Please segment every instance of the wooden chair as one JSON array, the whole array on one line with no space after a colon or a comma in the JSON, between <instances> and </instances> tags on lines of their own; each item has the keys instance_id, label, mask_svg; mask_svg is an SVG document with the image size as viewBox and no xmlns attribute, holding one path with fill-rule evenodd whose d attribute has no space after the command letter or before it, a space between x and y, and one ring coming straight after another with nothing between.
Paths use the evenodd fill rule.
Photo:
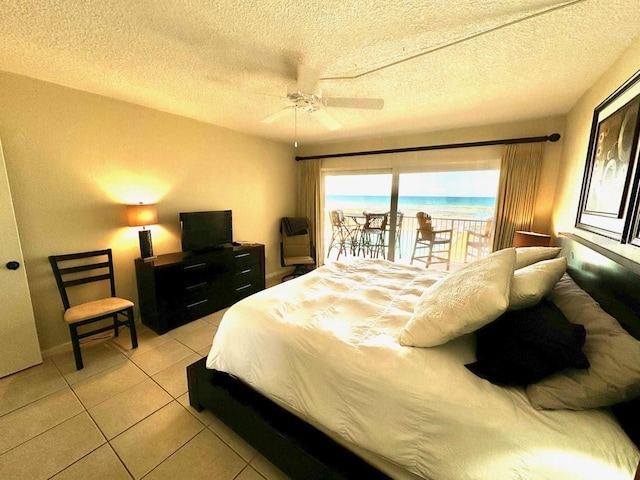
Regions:
<instances>
[{"instance_id":1,"label":"wooden chair","mask_svg":"<svg viewBox=\"0 0 640 480\"><path fill-rule=\"evenodd\" d=\"M314 269L316 265L313 245L310 239L308 229L303 232L294 232L290 235L288 232L286 217L281 220L281 263L282 267L291 266L295 267L293 272L282 277L282 281L303 275Z\"/></svg>"},{"instance_id":2,"label":"wooden chair","mask_svg":"<svg viewBox=\"0 0 640 480\"><path fill-rule=\"evenodd\" d=\"M333 210L329 212L332 229L332 236L327 251L327 258L329 258L332 248L338 248L338 254L336 260L338 260L341 253L347 254L347 248L354 254L355 242L355 238L357 234L357 226L350 226L347 222L342 210Z\"/></svg>"},{"instance_id":3,"label":"wooden chair","mask_svg":"<svg viewBox=\"0 0 640 480\"><path fill-rule=\"evenodd\" d=\"M402 226L403 222L404 214L403 212L397 212L396 219L396 228L395 247L398 252L399 256L398 258L401 258L402 251L401 250L401 242Z\"/></svg>"},{"instance_id":4,"label":"wooden chair","mask_svg":"<svg viewBox=\"0 0 640 480\"><path fill-rule=\"evenodd\" d=\"M361 250L365 256L369 255L372 258L377 258L379 254L386 259L386 246L385 239L387 231L388 213L373 213L363 212L365 219L364 224L361 229L360 236L360 240L358 248L358 256Z\"/></svg>"},{"instance_id":5,"label":"wooden chair","mask_svg":"<svg viewBox=\"0 0 640 480\"><path fill-rule=\"evenodd\" d=\"M425 263L427 269L431 264L446 263L446 269L449 270L450 266L451 242L452 244L453 229L442 229L436 230L433 228L431 216L423 212L418 212L416 216L419 226L417 230L411 261L412 265L414 260L420 261ZM425 248L426 254L421 253Z\"/></svg>"},{"instance_id":6,"label":"wooden chair","mask_svg":"<svg viewBox=\"0 0 640 480\"><path fill-rule=\"evenodd\" d=\"M80 339L109 330L113 330L116 338L119 334L119 327L129 326L131 336L132 348L137 348L138 344L134 319L133 302L116 296L112 253L110 249L62 255L48 256L58 287L64 308L64 319L69 327L77 371L83 368L80 344ZM69 289L93 282L108 282L108 288L104 285L104 293L111 293L97 299L71 305L69 299ZM80 334L77 328L109 318L113 318L113 324L92 330L84 330ZM100 289L96 287L92 293ZM123 321L118 316L124 316Z\"/></svg>"},{"instance_id":7,"label":"wooden chair","mask_svg":"<svg viewBox=\"0 0 640 480\"><path fill-rule=\"evenodd\" d=\"M467 234L465 246L465 264L470 256L473 259L478 259L483 257L490 253L492 248L492 226L493 218L488 218L485 222L485 228L481 233L470 229L466 231Z\"/></svg>"}]
</instances>

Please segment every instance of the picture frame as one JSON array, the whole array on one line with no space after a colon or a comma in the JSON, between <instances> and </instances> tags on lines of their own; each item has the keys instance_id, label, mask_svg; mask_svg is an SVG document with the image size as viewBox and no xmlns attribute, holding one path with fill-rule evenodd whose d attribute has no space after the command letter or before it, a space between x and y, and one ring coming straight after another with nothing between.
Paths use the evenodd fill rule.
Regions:
<instances>
[{"instance_id":1,"label":"picture frame","mask_svg":"<svg viewBox=\"0 0 640 480\"><path fill-rule=\"evenodd\" d=\"M595 108L593 118L576 224L577 228L589 231L626 243L640 244L640 232L638 222L638 177L639 173L638 164L640 121L640 71L639 71Z\"/></svg>"}]
</instances>

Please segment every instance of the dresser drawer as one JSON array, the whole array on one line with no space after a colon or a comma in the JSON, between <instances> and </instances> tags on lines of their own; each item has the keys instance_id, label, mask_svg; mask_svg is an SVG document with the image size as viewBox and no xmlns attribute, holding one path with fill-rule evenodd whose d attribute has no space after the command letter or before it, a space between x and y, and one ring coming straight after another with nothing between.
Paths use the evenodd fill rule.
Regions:
<instances>
[{"instance_id":1,"label":"dresser drawer","mask_svg":"<svg viewBox=\"0 0 640 480\"><path fill-rule=\"evenodd\" d=\"M135 260L139 305L142 322L160 334L196 319L228 307L237 301L263 289L265 280L264 244L246 244L205 252L177 252L157 256L151 261L140 259Z\"/></svg>"},{"instance_id":2,"label":"dresser drawer","mask_svg":"<svg viewBox=\"0 0 640 480\"><path fill-rule=\"evenodd\" d=\"M235 260L235 267L236 271L245 269L249 265L260 264L260 250L256 248L251 249L246 249L234 252Z\"/></svg>"},{"instance_id":3,"label":"dresser drawer","mask_svg":"<svg viewBox=\"0 0 640 480\"><path fill-rule=\"evenodd\" d=\"M203 304L203 301L208 299L210 295L210 286L208 282L201 282L185 286L181 291L175 292L175 305L179 308L186 308L190 305L195 304Z\"/></svg>"},{"instance_id":4,"label":"dresser drawer","mask_svg":"<svg viewBox=\"0 0 640 480\"><path fill-rule=\"evenodd\" d=\"M249 283L259 283L261 275L261 267L258 263L253 265L249 265L242 269L237 270L234 274L234 287L237 287L245 285Z\"/></svg>"},{"instance_id":5,"label":"dresser drawer","mask_svg":"<svg viewBox=\"0 0 640 480\"><path fill-rule=\"evenodd\" d=\"M170 322L172 328L185 324L212 313L212 310L209 299L205 299L197 302L189 303L182 308L169 311L165 313L169 317L167 321Z\"/></svg>"},{"instance_id":6,"label":"dresser drawer","mask_svg":"<svg viewBox=\"0 0 640 480\"><path fill-rule=\"evenodd\" d=\"M234 296L235 301L238 301L260 291L263 289L260 283L256 282L255 283L251 283L236 287L235 289Z\"/></svg>"}]
</instances>

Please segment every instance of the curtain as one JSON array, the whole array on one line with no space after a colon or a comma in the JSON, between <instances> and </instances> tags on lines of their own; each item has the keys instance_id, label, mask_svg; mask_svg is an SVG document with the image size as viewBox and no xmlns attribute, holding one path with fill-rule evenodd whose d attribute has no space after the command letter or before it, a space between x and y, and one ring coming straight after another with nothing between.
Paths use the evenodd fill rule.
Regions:
<instances>
[{"instance_id":1,"label":"curtain","mask_svg":"<svg viewBox=\"0 0 640 480\"><path fill-rule=\"evenodd\" d=\"M307 217L310 223L310 237L315 248L316 252L316 265L320 266L318 252L321 245L321 241L320 184L320 164L321 160L312 160L298 161L298 174L297 211L297 215Z\"/></svg>"},{"instance_id":2,"label":"curtain","mask_svg":"<svg viewBox=\"0 0 640 480\"><path fill-rule=\"evenodd\" d=\"M520 230L530 231L533 222L535 202L539 183L544 145L540 142L536 143L511 144L506 146L502 159L496 213L493 249L495 251L512 246L515 231Z\"/></svg>"}]
</instances>

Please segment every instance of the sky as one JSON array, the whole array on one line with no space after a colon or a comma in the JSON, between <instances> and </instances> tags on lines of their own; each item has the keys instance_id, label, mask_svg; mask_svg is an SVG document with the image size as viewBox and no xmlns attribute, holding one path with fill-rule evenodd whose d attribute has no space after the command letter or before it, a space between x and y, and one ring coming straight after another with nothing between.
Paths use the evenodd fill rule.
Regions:
<instances>
[{"instance_id":1,"label":"sky","mask_svg":"<svg viewBox=\"0 0 640 480\"><path fill-rule=\"evenodd\" d=\"M453 196L476 197L496 197L500 170L488 170L486 171L411 173L400 174L399 196ZM325 195L381 195L390 194L391 186L391 174L377 174L373 175L349 175L325 176Z\"/></svg>"}]
</instances>

